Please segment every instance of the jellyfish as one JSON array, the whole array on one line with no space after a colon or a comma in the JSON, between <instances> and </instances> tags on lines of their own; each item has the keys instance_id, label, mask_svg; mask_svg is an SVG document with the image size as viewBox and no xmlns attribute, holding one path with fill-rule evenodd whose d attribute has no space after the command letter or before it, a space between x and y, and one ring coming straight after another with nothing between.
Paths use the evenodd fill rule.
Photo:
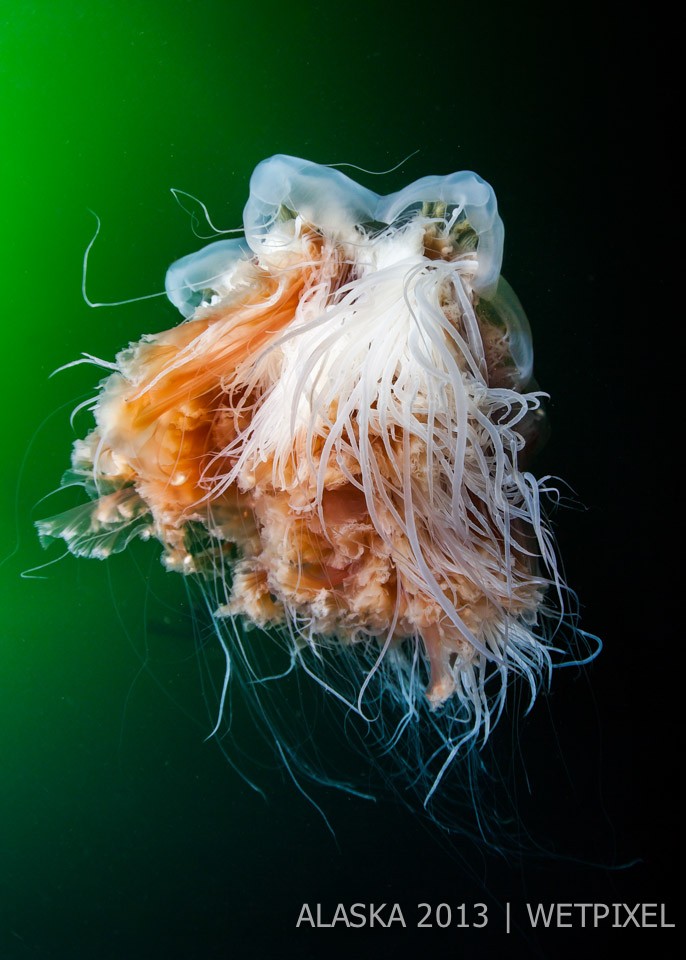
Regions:
<instances>
[{"instance_id":1,"label":"jellyfish","mask_svg":"<svg viewBox=\"0 0 686 960\"><path fill-rule=\"evenodd\" d=\"M567 602L554 539L543 505L549 482L530 473L531 454L545 431L544 395L534 381L531 329L518 298L501 274L504 232L492 187L472 171L425 177L386 197L355 183L339 169L278 154L259 164L252 175L241 239L219 239L174 263L166 273L166 294L183 319L163 332L146 335L119 352L91 405L96 425L75 443L65 483L82 485L88 502L37 524L43 543L61 537L74 555L106 559L136 538L157 540L166 570L201 582L227 663L217 716L237 675L256 698L282 681L265 667L264 648L274 644L285 655L285 676L296 672L361 723L372 753L395 757L395 770L430 803L452 766L488 740L514 686L525 690L527 708L550 679ZM298 740L286 743L266 705L260 714L290 772L298 764ZM303 756L300 769L328 783Z\"/></svg>"}]
</instances>

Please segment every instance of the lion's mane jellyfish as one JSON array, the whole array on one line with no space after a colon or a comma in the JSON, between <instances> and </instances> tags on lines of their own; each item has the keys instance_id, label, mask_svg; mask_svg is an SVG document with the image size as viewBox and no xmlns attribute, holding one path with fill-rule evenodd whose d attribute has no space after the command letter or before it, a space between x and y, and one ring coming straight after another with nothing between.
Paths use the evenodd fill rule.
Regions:
<instances>
[{"instance_id":1,"label":"lion's mane jellyfish","mask_svg":"<svg viewBox=\"0 0 686 960\"><path fill-rule=\"evenodd\" d=\"M284 681L263 664L265 644L286 651L284 674L315 682L344 709L372 754L396 757L395 771L429 800L456 759L488 738L516 674L527 691L526 706L550 677L557 627L566 615L553 538L541 509L544 485L526 468L543 424L542 395L533 380L530 325L514 292L500 275L504 233L492 188L473 172L424 177L391 196L380 196L331 168L280 154L257 165L244 214L244 239L219 240L171 265L166 277L167 295L185 319L171 329L144 337L119 353L93 404L95 428L75 444L67 483L81 482L91 502L38 524L42 539L62 538L75 555L106 558L137 537L158 539L166 569L202 580L227 663L222 705L234 676L256 693ZM299 738L286 743L266 705L261 716L289 770L298 760ZM303 757L299 768L328 783L328 775Z\"/></svg>"}]
</instances>

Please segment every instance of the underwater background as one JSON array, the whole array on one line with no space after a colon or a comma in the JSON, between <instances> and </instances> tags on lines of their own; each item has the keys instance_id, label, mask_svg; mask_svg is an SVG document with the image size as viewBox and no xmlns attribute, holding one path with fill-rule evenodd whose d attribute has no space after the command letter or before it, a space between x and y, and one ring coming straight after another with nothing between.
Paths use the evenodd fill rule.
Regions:
<instances>
[{"instance_id":1,"label":"underwater background","mask_svg":"<svg viewBox=\"0 0 686 960\"><path fill-rule=\"evenodd\" d=\"M597 955L638 938L658 956L668 956L673 929L530 930L525 903L666 903L669 922L678 922L672 868L675 839L675 691L679 665L665 545L673 536L669 455L658 439L670 345L655 346L662 277L642 277L658 231L649 196L632 172L655 160L656 139L630 136L637 82L631 51L641 51L641 77L649 75L650 52L601 14L576 5L551 12L546 4L464 4L390 12L388 5L251 4L217 0L123 2L0 2L2 254L2 529L0 677L0 958L211 958L412 955L418 947L456 958L505 948L511 956ZM81 298L81 262L98 214L103 224L89 264L88 293L96 301L115 301L160 291L168 264L201 245L170 187L199 196L221 227L239 226L253 166L276 152L386 171L414 152L400 169L382 176L346 171L382 194L427 174L472 168L494 186L506 230L504 272L524 305L533 329L537 380L550 394L551 437L534 469L566 480L572 506L553 515L566 577L580 597L583 627L604 639L605 651L587 670L556 672L551 693L514 727L510 710L495 734L518 821L500 825L504 846L523 845L530 854L503 856L463 837L445 837L424 818L389 800L369 801L308 785L336 835L251 735L251 716L236 697L231 758L241 766L240 750L265 762L259 781L267 799L250 790L208 736L215 722L211 683L224 661L208 644L201 613L181 578L163 572L156 543L139 544L104 564L61 556L59 546L41 550L32 523L79 501L70 490L39 502L58 487L75 436L86 433L90 414L69 412L92 393L99 371L86 365L49 375L85 351L108 360L131 340L177 323L177 314L164 297L94 311ZM321 904L329 916L338 903L401 903L408 929L295 929L302 903ZM484 929L415 929L418 903L487 904L490 923ZM512 903L513 930L505 933L505 902Z\"/></svg>"}]
</instances>

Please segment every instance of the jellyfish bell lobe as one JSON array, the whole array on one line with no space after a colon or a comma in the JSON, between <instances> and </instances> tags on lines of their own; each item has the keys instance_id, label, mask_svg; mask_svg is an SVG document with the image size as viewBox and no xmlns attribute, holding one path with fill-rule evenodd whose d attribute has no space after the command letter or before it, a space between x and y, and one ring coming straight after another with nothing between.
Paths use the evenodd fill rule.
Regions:
<instances>
[{"instance_id":1,"label":"jellyfish bell lobe","mask_svg":"<svg viewBox=\"0 0 686 960\"><path fill-rule=\"evenodd\" d=\"M280 220L289 219L299 216L303 221L319 228L326 236L341 239L351 236L356 225L372 219L377 195L354 182L339 170L285 155L277 155L258 164L250 180L250 196L244 210L245 236L255 255L278 245L282 235L276 228Z\"/></svg>"},{"instance_id":2,"label":"jellyfish bell lobe","mask_svg":"<svg viewBox=\"0 0 686 960\"><path fill-rule=\"evenodd\" d=\"M185 256L173 263L166 272L165 287L168 299L185 317L191 316L200 305L210 301L212 296L220 296L228 294L232 288L231 284L237 264L246 259L250 252L244 239L226 239L216 241L191 254Z\"/></svg>"},{"instance_id":3,"label":"jellyfish bell lobe","mask_svg":"<svg viewBox=\"0 0 686 960\"><path fill-rule=\"evenodd\" d=\"M442 205L448 222L467 222L476 234L478 250L478 264L473 283L474 289L488 299L496 290L502 262L504 235L504 228L497 211L497 202L494 192L488 183L472 171L463 171L444 177L428 175L396 193L379 199L376 209L377 218L388 223L393 223L418 210L428 201Z\"/></svg>"}]
</instances>

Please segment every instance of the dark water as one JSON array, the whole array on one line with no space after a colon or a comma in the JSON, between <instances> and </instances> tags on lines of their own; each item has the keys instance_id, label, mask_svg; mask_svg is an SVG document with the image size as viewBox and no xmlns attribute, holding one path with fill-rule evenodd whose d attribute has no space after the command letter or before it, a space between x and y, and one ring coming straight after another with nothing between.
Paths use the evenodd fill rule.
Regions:
<instances>
[{"instance_id":1,"label":"dark water","mask_svg":"<svg viewBox=\"0 0 686 960\"><path fill-rule=\"evenodd\" d=\"M658 435L664 400L645 405L646 396L662 395L669 350L657 344L661 271L645 282L646 254L660 250L659 204L637 189L632 170L655 161L656 142L634 95L650 74L650 43L576 7L552 14L533 5L425 8L389 18L386 7L243 5L210 1L132 4L4 3L0 61L4 85L3 310L3 636L0 645L0 958L175 958L415 955L417 947L447 957L600 955L638 940L656 956L669 956L670 930L601 927L531 932L525 903L667 903L667 920L675 922L678 904L670 870L677 833L673 780L678 649L669 610L669 567L663 545L674 536L668 457ZM558 511L555 521L568 579L581 597L584 626L604 639L606 652L584 676L563 673L519 732L516 786L520 817L555 855L521 862L443 838L400 807L317 790L338 839L277 769L264 769L265 802L245 785L206 736L212 724L194 647L185 585L161 572L153 544L104 564L66 558L27 580L19 574L45 561L31 521L70 504L68 493L37 505L58 484L73 437L67 414L94 389L94 370L82 366L48 380L49 372L86 350L109 359L124 343L174 322L163 298L113 309L89 310L80 295L81 258L98 211L104 226L91 260L90 294L96 300L117 300L161 289L165 267L197 242L168 188L199 194L222 226L238 226L253 165L276 151L385 169L419 148L402 170L367 184L386 193L423 174L473 168L494 185L507 231L504 271L526 307L534 332L539 383L551 392L552 435L538 468L564 477L586 508ZM301 904L357 903L401 903L408 928L296 930ZM486 928L415 929L421 904L487 904ZM241 703L236 706L237 739L249 753L256 748ZM512 903L514 932L505 934L504 902ZM643 136L626 136L640 114ZM75 431L85 433L89 415L79 415Z\"/></svg>"}]
</instances>

